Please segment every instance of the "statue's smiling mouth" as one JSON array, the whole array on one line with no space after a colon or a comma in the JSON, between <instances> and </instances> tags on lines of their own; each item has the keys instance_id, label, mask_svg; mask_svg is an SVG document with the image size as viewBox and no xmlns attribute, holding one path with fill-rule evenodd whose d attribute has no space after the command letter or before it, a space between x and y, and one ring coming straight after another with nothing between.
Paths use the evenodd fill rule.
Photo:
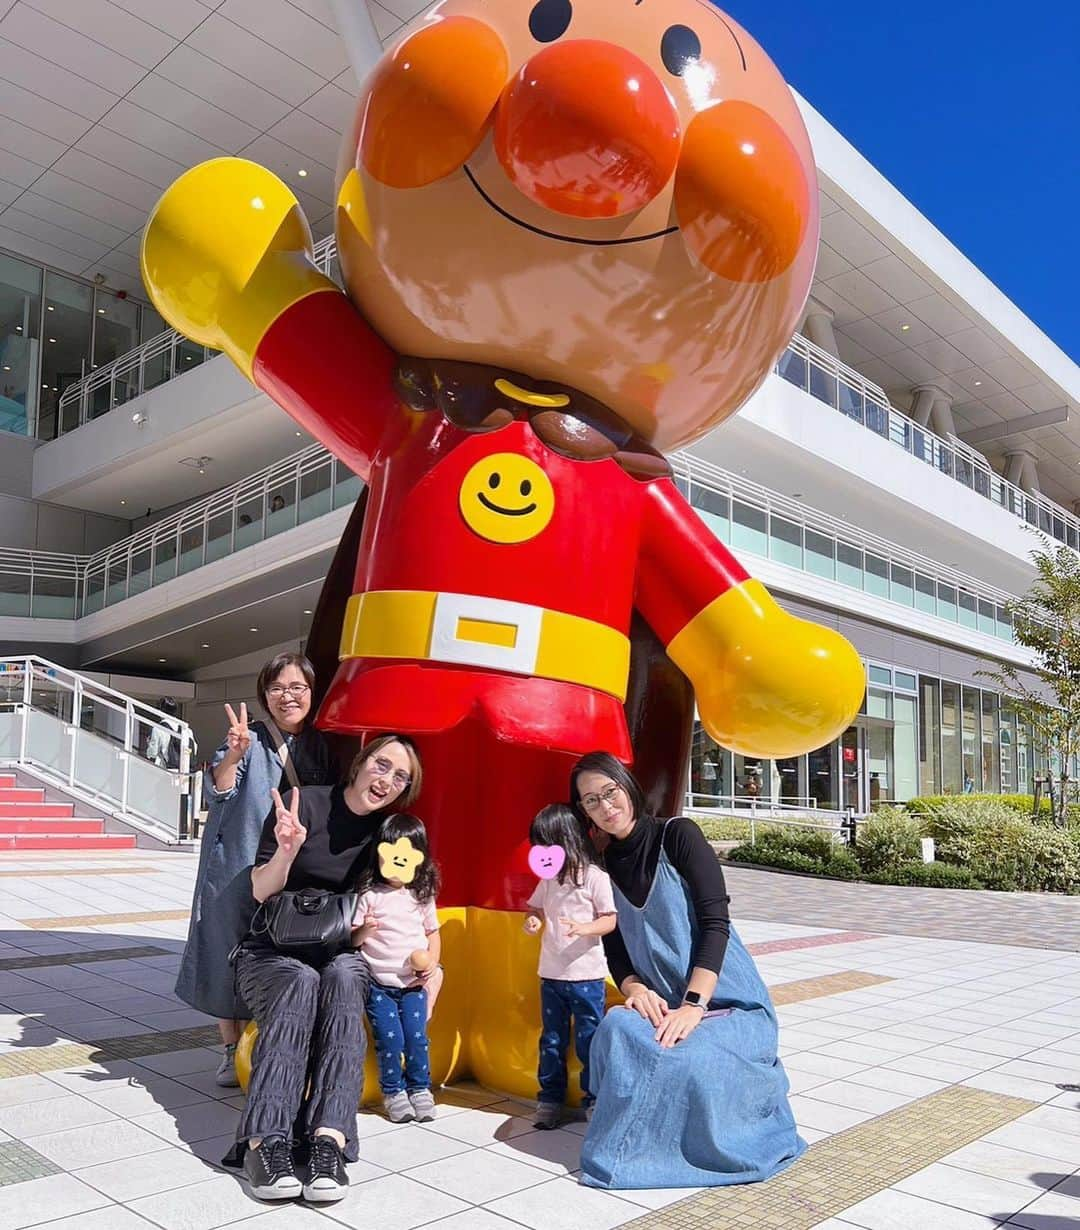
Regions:
<instances>
[{"instance_id":1,"label":"statue's smiling mouth","mask_svg":"<svg viewBox=\"0 0 1080 1230\"><path fill-rule=\"evenodd\" d=\"M478 492L478 500L489 510L495 513L508 516L522 516L527 515L533 512L537 509L537 504L534 502L518 509L510 509L496 504L489 500L483 492Z\"/></svg>"},{"instance_id":2,"label":"statue's smiling mouth","mask_svg":"<svg viewBox=\"0 0 1080 1230\"><path fill-rule=\"evenodd\" d=\"M608 239L597 239L565 235L538 227L519 219L495 201L482 187L466 163L462 165L465 174L476 190L488 205L504 218L521 228L543 237L580 245L612 247L658 239L678 231L679 227L675 225L648 234Z\"/></svg>"}]
</instances>

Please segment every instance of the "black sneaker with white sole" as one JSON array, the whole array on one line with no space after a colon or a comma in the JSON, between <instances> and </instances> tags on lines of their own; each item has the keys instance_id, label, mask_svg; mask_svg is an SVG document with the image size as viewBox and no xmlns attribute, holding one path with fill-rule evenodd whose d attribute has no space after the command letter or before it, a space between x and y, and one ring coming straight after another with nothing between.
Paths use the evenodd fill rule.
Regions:
<instances>
[{"instance_id":1,"label":"black sneaker with white sole","mask_svg":"<svg viewBox=\"0 0 1080 1230\"><path fill-rule=\"evenodd\" d=\"M263 1200L283 1200L297 1198L304 1188L295 1172L290 1143L282 1138L276 1137L263 1140L257 1148L248 1147L244 1157L243 1172L253 1196Z\"/></svg>"},{"instance_id":2,"label":"black sneaker with white sole","mask_svg":"<svg viewBox=\"0 0 1080 1230\"><path fill-rule=\"evenodd\" d=\"M306 1201L315 1203L336 1201L344 1197L350 1184L341 1150L335 1140L325 1135L319 1135L312 1139L307 1181L303 1187L303 1194Z\"/></svg>"}]
</instances>

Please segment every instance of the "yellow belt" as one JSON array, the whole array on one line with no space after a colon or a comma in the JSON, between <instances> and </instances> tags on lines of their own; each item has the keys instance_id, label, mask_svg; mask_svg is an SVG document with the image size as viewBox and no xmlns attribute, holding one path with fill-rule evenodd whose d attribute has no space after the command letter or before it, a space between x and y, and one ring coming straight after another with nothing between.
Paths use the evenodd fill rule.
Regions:
<instances>
[{"instance_id":1,"label":"yellow belt","mask_svg":"<svg viewBox=\"0 0 1080 1230\"><path fill-rule=\"evenodd\" d=\"M607 626L585 618L522 603L463 594L394 590L353 594L347 604L339 657L379 657L439 661L562 680L604 691L624 700L627 687L630 647L627 637Z\"/></svg>"}]
</instances>

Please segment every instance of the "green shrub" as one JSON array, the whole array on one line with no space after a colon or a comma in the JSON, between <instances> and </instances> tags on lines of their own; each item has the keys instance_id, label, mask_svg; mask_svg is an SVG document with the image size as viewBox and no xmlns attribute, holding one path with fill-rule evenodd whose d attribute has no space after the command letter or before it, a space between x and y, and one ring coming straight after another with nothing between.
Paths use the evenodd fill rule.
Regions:
<instances>
[{"instance_id":1,"label":"green shrub","mask_svg":"<svg viewBox=\"0 0 1080 1230\"><path fill-rule=\"evenodd\" d=\"M985 887L968 868L937 862L927 864L920 862L906 862L888 870L865 876L871 883L940 888L979 889Z\"/></svg>"},{"instance_id":2,"label":"green shrub","mask_svg":"<svg viewBox=\"0 0 1080 1230\"><path fill-rule=\"evenodd\" d=\"M1032 818L1034 800L1033 796L1025 794L1005 794L974 793L970 794L949 794L930 796L921 796L910 799L903 806L914 815L924 815L943 806L977 807L987 803L997 804L1029 819ZM1044 796L1040 801L1039 820L1052 821L1052 815L1049 799Z\"/></svg>"},{"instance_id":3,"label":"green shrub","mask_svg":"<svg viewBox=\"0 0 1080 1230\"><path fill-rule=\"evenodd\" d=\"M918 820L901 807L882 807L857 826L856 856L861 869L867 873L885 872L920 858L922 830Z\"/></svg>"},{"instance_id":4,"label":"green shrub","mask_svg":"<svg viewBox=\"0 0 1080 1230\"><path fill-rule=\"evenodd\" d=\"M753 863L802 873L824 875L840 879L853 880L859 877L859 865L851 851L845 847L834 843L829 834L795 829L772 830L759 833L756 844L744 843L731 851L727 857L732 861Z\"/></svg>"}]
</instances>

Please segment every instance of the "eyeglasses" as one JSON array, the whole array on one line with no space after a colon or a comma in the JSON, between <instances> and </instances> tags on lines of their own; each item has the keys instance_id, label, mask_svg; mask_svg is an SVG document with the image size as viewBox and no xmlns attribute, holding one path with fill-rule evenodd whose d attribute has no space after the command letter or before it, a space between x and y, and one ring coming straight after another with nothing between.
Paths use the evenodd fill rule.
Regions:
<instances>
[{"instance_id":1,"label":"eyeglasses","mask_svg":"<svg viewBox=\"0 0 1080 1230\"><path fill-rule=\"evenodd\" d=\"M593 793L582 797L580 801L583 808L587 811L592 812L597 810L601 804L613 804L622 788L618 784L614 783L598 793Z\"/></svg>"},{"instance_id":2,"label":"eyeglasses","mask_svg":"<svg viewBox=\"0 0 1080 1230\"><path fill-rule=\"evenodd\" d=\"M287 694L293 698L300 699L310 691L309 685L303 684L295 684L290 686L276 685L271 685L266 690L267 696L278 700Z\"/></svg>"},{"instance_id":3,"label":"eyeglasses","mask_svg":"<svg viewBox=\"0 0 1080 1230\"><path fill-rule=\"evenodd\" d=\"M392 762L383 757L376 757L368 763L380 775L388 775L393 771L391 780L394 786L402 790L407 789L411 783L411 775L400 768L394 771Z\"/></svg>"}]
</instances>

